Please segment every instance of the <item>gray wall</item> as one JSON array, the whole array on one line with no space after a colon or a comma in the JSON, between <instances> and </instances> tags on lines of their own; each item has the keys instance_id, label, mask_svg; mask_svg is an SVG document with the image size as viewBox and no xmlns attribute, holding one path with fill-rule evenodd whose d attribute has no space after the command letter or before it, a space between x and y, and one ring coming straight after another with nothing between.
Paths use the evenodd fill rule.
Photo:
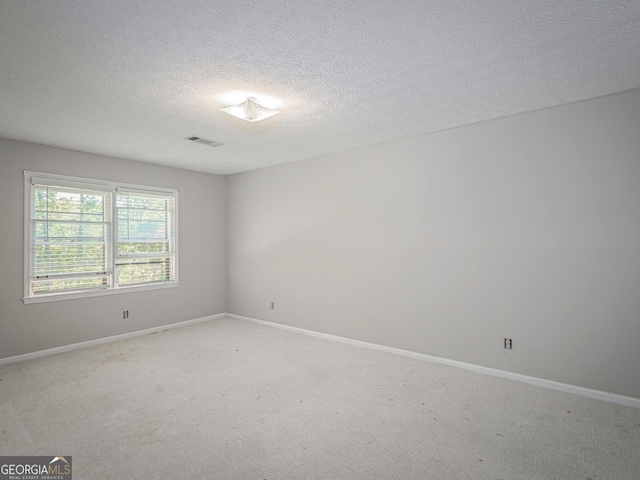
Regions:
<instances>
[{"instance_id":1,"label":"gray wall","mask_svg":"<svg viewBox=\"0 0 640 480\"><path fill-rule=\"evenodd\" d=\"M226 232L225 177L180 170L15 141L0 139L0 203L2 207L2 229L0 233L0 250L3 255L0 283L0 358L7 357L154 327L226 312ZM180 245L179 272L180 286L174 288L25 305L22 301L23 291L23 170L61 174L154 186L171 187L179 190L179 239ZM129 310L129 319L122 319L122 310Z\"/></svg>"},{"instance_id":2,"label":"gray wall","mask_svg":"<svg viewBox=\"0 0 640 480\"><path fill-rule=\"evenodd\" d=\"M227 180L228 252L228 312L580 386L640 398L640 89L635 91L351 151L346 153L230 176ZM513 337L514 351L504 352L502 338Z\"/></svg>"}]
</instances>

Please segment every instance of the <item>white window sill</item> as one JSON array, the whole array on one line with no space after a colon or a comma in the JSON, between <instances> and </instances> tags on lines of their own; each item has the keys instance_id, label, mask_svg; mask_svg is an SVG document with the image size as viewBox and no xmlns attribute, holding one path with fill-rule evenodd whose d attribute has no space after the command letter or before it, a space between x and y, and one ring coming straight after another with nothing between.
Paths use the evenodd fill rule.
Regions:
<instances>
[{"instance_id":1,"label":"white window sill","mask_svg":"<svg viewBox=\"0 0 640 480\"><path fill-rule=\"evenodd\" d=\"M67 300L91 297L102 296L124 293L130 293L144 291L171 288L179 287L179 282L175 281L150 285L125 287L113 289L97 290L82 291L70 293L61 293L41 295L33 297L26 297L22 299L25 304L40 303Z\"/></svg>"}]
</instances>

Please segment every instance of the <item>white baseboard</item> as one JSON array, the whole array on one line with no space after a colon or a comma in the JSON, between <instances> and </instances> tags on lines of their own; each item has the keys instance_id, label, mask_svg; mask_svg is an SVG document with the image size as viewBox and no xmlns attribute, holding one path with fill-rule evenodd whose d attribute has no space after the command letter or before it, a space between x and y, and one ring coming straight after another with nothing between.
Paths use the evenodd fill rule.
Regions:
<instances>
[{"instance_id":1,"label":"white baseboard","mask_svg":"<svg viewBox=\"0 0 640 480\"><path fill-rule=\"evenodd\" d=\"M225 312L220 314L212 315L195 319L154 327L148 329L131 332L73 344L58 347L0 359L0 365L8 364L52 355L78 349L140 336L167 330L226 317Z\"/></svg>"},{"instance_id":2,"label":"white baseboard","mask_svg":"<svg viewBox=\"0 0 640 480\"><path fill-rule=\"evenodd\" d=\"M479 373L507 379L603 401L636 408L640 408L640 399L548 380L457 361L362 341L339 336L276 323L228 313L222 313L213 315L108 337L77 343L0 359L0 365L8 364L47 356L74 350L144 335L194 324L228 317L234 319L320 338L407 357L419 360L441 364Z\"/></svg>"},{"instance_id":3,"label":"white baseboard","mask_svg":"<svg viewBox=\"0 0 640 480\"><path fill-rule=\"evenodd\" d=\"M640 408L640 399L572 385L495 369L424 354L409 351L377 344L370 343L333 335L251 318L233 314L225 315L230 318L307 335L360 347L372 349L416 359L450 366L474 372L521 382L527 384L578 395L589 398L636 408Z\"/></svg>"}]
</instances>

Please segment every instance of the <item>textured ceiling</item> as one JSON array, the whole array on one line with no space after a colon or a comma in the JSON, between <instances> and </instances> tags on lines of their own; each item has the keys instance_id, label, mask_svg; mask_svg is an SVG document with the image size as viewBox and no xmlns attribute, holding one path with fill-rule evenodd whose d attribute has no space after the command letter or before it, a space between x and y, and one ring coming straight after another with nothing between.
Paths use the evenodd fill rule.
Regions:
<instances>
[{"instance_id":1,"label":"textured ceiling","mask_svg":"<svg viewBox=\"0 0 640 480\"><path fill-rule=\"evenodd\" d=\"M636 0L361 0L148 0L0 0L0 137L9 138L212 173L228 174L290 162L640 87L640 2ZM249 124L218 110L229 105L236 90L276 104L282 113L261 123ZM193 135L225 143L216 148L184 140Z\"/></svg>"}]
</instances>

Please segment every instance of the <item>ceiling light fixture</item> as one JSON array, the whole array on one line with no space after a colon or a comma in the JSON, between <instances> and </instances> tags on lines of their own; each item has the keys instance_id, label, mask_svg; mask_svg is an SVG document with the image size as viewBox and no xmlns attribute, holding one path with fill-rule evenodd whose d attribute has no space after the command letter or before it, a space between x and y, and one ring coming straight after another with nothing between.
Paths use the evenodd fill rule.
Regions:
<instances>
[{"instance_id":1,"label":"ceiling light fixture","mask_svg":"<svg viewBox=\"0 0 640 480\"><path fill-rule=\"evenodd\" d=\"M221 109L223 111L238 118L251 122L260 121L273 116L281 112L268 108L258 103L254 97L250 97L240 104Z\"/></svg>"}]
</instances>

